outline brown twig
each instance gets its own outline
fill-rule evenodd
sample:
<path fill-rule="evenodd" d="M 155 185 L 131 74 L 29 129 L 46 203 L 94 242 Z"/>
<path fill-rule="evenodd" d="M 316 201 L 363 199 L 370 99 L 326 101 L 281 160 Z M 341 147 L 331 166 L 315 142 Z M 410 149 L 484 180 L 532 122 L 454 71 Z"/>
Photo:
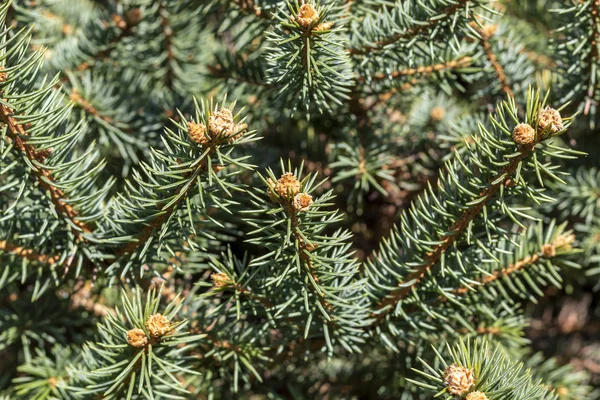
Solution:
<path fill-rule="evenodd" d="M 290 219 L 292 232 L 293 235 L 297 244 L 300 259 L 312 279 L 316 283 L 320 282 L 309 254 L 314 248 L 314 246 L 304 240 L 300 232 L 300 228 L 297 213 L 293 206 L 290 204 L 284 204 L 284 208 Z M 319 303 L 327 310 L 332 310 L 332 306 L 326 300 L 323 293 L 312 284 L 309 284 L 309 286 L 318 299 Z"/>
<path fill-rule="evenodd" d="M 413 68 L 406 68 L 408 69 L 394 71 L 390 73 L 378 73 L 371 76 L 369 80 L 377 81 L 387 79 L 393 79 L 405 76 L 409 76 L 431 74 L 445 70 L 461 68 L 470 65 L 472 58 L 468 56 L 466 56 L 457 60 L 453 60 L 441 63 Z M 364 76 L 358 76 L 358 81 L 363 82 L 367 80 Z"/>
<path fill-rule="evenodd" d="M 493 50 L 490 41 L 490 39 L 493 33 L 489 33 L 477 26 L 475 28 L 481 36 L 480 42 L 483 48 L 485 54 L 492 66 L 502 87 L 502 91 L 512 97 L 513 93 L 508 82 L 505 72 L 502 66 L 499 62 L 496 55 Z"/>
<path fill-rule="evenodd" d="M 565 234 L 557 237 L 552 243 L 543 245 L 538 252 L 526 256 L 522 259 L 498 271 L 494 271 L 491 275 L 486 275 L 477 283 L 472 283 L 467 286 L 464 286 L 452 292 L 452 294 L 459 295 L 463 295 L 469 293 L 473 288 L 477 288 L 481 286 L 488 285 L 507 276 L 517 272 L 539 261 L 542 256 L 547 259 L 553 258 L 556 256 L 555 249 L 570 245 L 574 238 L 573 234 Z M 549 245 L 554 250 L 548 253 L 544 254 L 544 251 Z"/>
<path fill-rule="evenodd" d="M 34 251 L 34 250 L 19 246 L 14 245 L 6 241 L 0 241 L 0 251 L 13 254 L 30 261 L 38 262 L 44 264 L 50 265 L 54 265 L 58 261 L 58 257 L 47 255 L 41 254 Z"/>
<path fill-rule="evenodd" d="M 7 127 L 7 136 L 14 144 L 16 149 L 20 151 L 33 164 L 38 164 L 37 168 L 31 170 L 31 174 L 36 178 L 41 188 L 49 193 L 53 204 L 58 214 L 66 217 L 72 224 L 72 230 L 76 237 L 81 241 L 85 241 L 82 233 L 91 232 L 92 227 L 78 219 L 78 213 L 72 206 L 65 201 L 66 196 L 62 190 L 49 182 L 55 182 L 55 180 L 49 169 L 44 168 L 38 165 L 43 163 L 47 155 L 47 151 L 37 151 L 33 146 L 28 144 L 24 138 L 30 136 L 25 127 L 19 123 L 13 116 L 13 111 L 4 104 L 0 104 L 0 121 L 4 123 Z"/>

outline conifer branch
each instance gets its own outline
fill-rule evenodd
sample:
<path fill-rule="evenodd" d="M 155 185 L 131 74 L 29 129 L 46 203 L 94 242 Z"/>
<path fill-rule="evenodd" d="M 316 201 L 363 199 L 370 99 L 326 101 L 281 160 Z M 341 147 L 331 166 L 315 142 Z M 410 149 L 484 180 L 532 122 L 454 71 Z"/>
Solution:
<path fill-rule="evenodd" d="M 7 127 L 8 136 L 13 142 L 17 150 L 27 157 L 32 165 L 38 164 L 36 168 L 31 170 L 32 175 L 36 178 L 41 188 L 50 193 L 51 200 L 58 214 L 63 216 L 69 220 L 74 226 L 70 227 L 72 231 L 80 241 L 86 241 L 81 232 L 87 233 L 93 230 L 88 224 L 79 220 L 77 211 L 70 205 L 66 201 L 66 197 L 63 191 L 56 186 L 49 183 L 54 181 L 51 171 L 39 165 L 44 163 L 48 153 L 44 151 L 37 151 L 32 145 L 28 145 L 25 138 L 30 136 L 25 127 L 19 123 L 13 116 L 13 112 L 9 107 L 4 104 L 0 104 L 0 121 L 4 123 Z"/>
<path fill-rule="evenodd" d="M 120 249 L 117 254 L 120 255 L 130 254 L 145 244 L 152 236 L 156 228 L 161 227 L 171 216 L 174 211 L 178 209 L 179 205 L 188 197 L 191 191 L 195 189 L 198 176 L 206 172 L 208 161 L 210 157 L 215 153 L 219 143 L 217 140 L 212 140 L 208 148 L 203 154 L 202 161 L 200 162 L 195 170 L 188 173 L 185 180 L 193 179 L 195 183 L 188 185 L 184 182 L 176 190 L 177 193 L 187 185 L 188 186 L 184 193 L 176 201 L 171 203 L 166 209 L 162 209 L 160 214 L 146 225 L 138 236 L 136 241 L 131 242 Z"/>
<path fill-rule="evenodd" d="M 383 309 L 389 306 L 393 306 L 411 292 L 425 275 L 437 262 L 444 253 L 461 235 L 469 225 L 472 220 L 477 217 L 485 205 L 490 201 L 501 186 L 505 184 L 505 180 L 497 183 L 489 186 L 479 196 L 484 199 L 471 208 L 465 211 L 455 224 L 448 229 L 448 234 L 441 238 L 441 243 L 435 246 L 433 251 L 428 254 L 425 258 L 425 263 L 420 266 L 412 273 L 405 278 L 403 284 L 413 281 L 413 283 L 402 288 L 398 289 L 391 293 L 391 297 L 387 297 L 377 305 L 377 309 Z M 525 152 L 514 158 L 507 166 L 505 166 L 494 180 L 503 176 L 508 176 L 515 172 L 519 164 L 529 153 Z M 379 313 L 378 318 L 384 317 L 385 313 Z M 389 307 L 387 312 L 391 311 L 391 307 Z"/>
<path fill-rule="evenodd" d="M 402 40 L 409 40 L 436 27 L 438 23 L 455 14 L 469 4 L 470 0 L 457 0 L 456 3 L 442 10 L 435 18 L 431 18 L 424 23 L 416 24 L 404 32 L 396 34 L 386 39 L 381 40 L 369 45 L 364 46 L 360 48 L 349 48 L 348 51 L 351 55 L 364 55 L 374 51 L 378 51 L 389 45 Z M 439 15 L 444 15 L 446 18 L 439 18 Z"/>
<path fill-rule="evenodd" d="M 313 246 L 304 240 L 300 231 L 300 226 L 296 210 L 292 204 L 285 204 L 284 208 L 290 219 L 292 232 L 296 241 L 300 259 L 310 276 L 310 281 L 312 282 L 309 286 L 318 299 L 322 306 L 327 310 L 331 310 L 332 306 L 326 300 L 323 292 L 317 288 L 316 284 L 320 283 L 313 264 L 308 254 L 313 248 Z"/>
<path fill-rule="evenodd" d="M 394 290 L 377 305 L 375 315 L 376 319 L 374 325 L 379 324 L 394 308 L 397 303 L 411 293 L 419 284 L 426 274 L 439 260 L 446 251 L 459 239 L 470 224 L 481 212 L 488 202 L 492 200 L 497 191 L 508 182 L 507 180 L 517 169 L 522 161 L 528 157 L 533 151 L 534 146 L 540 141 L 539 136 L 534 142 L 527 146 L 522 147 L 517 155 L 506 165 L 502 169 L 491 182 L 490 185 L 483 190 L 478 197 L 478 201 L 468 209 L 464 211 L 454 224 L 448 228 L 447 232 L 444 236 L 439 238 L 439 243 L 434 246 L 433 250 L 426 255 L 424 262 L 411 273 L 399 284 L 399 288 Z"/>
<path fill-rule="evenodd" d="M 510 275 L 517 273 L 530 266 L 536 263 L 542 259 L 551 259 L 556 257 L 556 250 L 570 245 L 574 239 L 574 235 L 570 234 L 562 234 L 556 237 L 552 243 L 546 243 L 540 248 L 538 252 L 528 255 L 513 264 L 509 265 L 501 270 L 495 271 L 490 275 L 485 275 L 478 281 L 472 283 L 467 286 L 464 286 L 453 291 L 452 294 L 457 295 L 463 295 L 469 293 L 474 289 L 476 290 L 482 286 L 489 285 Z"/>

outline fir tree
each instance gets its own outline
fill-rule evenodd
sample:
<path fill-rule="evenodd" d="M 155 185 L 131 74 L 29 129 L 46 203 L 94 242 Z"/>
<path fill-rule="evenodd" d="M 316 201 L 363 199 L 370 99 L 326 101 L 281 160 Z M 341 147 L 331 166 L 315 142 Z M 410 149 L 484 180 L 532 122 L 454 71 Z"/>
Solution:
<path fill-rule="evenodd" d="M 530 305 L 541 302 L 550 289 L 597 290 L 600 255 L 600 184 L 596 152 L 600 17 L 599 1 L 549 1 L 427 0 L 421 1 L 313 0 L 7 0 L 0 5 L 0 317 L 0 397 L 10 399 L 373 398 L 384 399 L 571 399 L 600 398 L 595 376 L 560 359 L 536 353 L 525 333 L 531 322 Z"/>

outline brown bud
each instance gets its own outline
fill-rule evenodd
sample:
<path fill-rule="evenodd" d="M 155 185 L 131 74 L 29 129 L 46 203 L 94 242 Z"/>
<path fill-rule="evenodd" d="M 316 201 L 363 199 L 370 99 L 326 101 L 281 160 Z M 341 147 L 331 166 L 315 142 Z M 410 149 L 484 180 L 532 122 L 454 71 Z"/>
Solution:
<path fill-rule="evenodd" d="M 275 191 L 280 197 L 288 199 L 289 198 L 294 198 L 296 194 L 298 194 L 300 190 L 300 183 L 293 173 L 284 173 L 277 182 L 275 187 Z"/>
<path fill-rule="evenodd" d="M 148 339 L 145 333 L 142 329 L 136 328 L 132 329 L 127 332 L 127 341 L 131 346 L 136 347 L 143 347 L 148 343 Z"/>
<path fill-rule="evenodd" d="M 431 110 L 430 115 L 431 119 L 434 121 L 439 121 L 443 120 L 446 114 L 446 112 L 444 108 L 440 106 L 436 106 Z"/>
<path fill-rule="evenodd" d="M 334 24 L 335 23 L 331 21 L 329 22 L 323 22 L 316 26 L 313 30 L 318 32 L 330 30 Z"/>
<path fill-rule="evenodd" d="M 120 15 L 116 14 L 112 16 L 113 22 L 119 29 L 123 30 L 126 29 L 127 25 L 126 21 L 120 16 Z"/>
<path fill-rule="evenodd" d="M 214 286 L 218 288 L 224 288 L 233 285 L 233 281 L 224 273 L 214 273 L 210 275 L 214 283 Z"/>
<path fill-rule="evenodd" d="M 447 367 L 444 372 L 444 383 L 449 393 L 460 396 L 468 392 L 474 383 L 474 378 L 473 371 L 460 365 L 452 364 Z"/>
<path fill-rule="evenodd" d="M 475 392 L 470 393 L 467 395 L 466 400 L 488 400 L 487 396 L 483 392 L 479 391 L 475 391 Z"/>
<path fill-rule="evenodd" d="M 563 129 L 563 122 L 560 113 L 556 110 L 547 106 L 543 111 L 540 112 L 538 120 L 538 126 L 541 132 L 547 129 L 552 133 L 557 133 Z"/>
<path fill-rule="evenodd" d="M 188 122 L 188 134 L 191 140 L 199 144 L 207 144 L 209 141 L 209 139 L 206 135 L 206 126 L 203 124 L 199 124 L 192 122 Z"/>
<path fill-rule="evenodd" d="M 138 24 L 141 21 L 142 15 L 140 8 L 133 8 L 126 13 L 126 18 L 127 22 L 130 26 L 134 26 Z"/>
<path fill-rule="evenodd" d="M 146 328 L 151 336 L 155 338 L 159 338 L 167 334 L 170 330 L 170 322 L 166 317 L 161 314 L 152 314 L 148 319 L 145 324 Z"/>
<path fill-rule="evenodd" d="M 565 235 L 560 235 L 555 238 L 552 244 L 557 248 L 561 248 L 563 247 L 567 248 L 571 248 L 571 244 L 575 241 L 575 236 L 572 234 L 567 234 Z"/>
<path fill-rule="evenodd" d="M 542 247 L 542 253 L 545 258 L 551 258 L 556 256 L 556 249 L 554 245 L 550 244 L 544 244 Z"/>
<path fill-rule="evenodd" d="M 535 131 L 529 124 L 521 123 L 514 128 L 512 136 L 515 143 L 519 145 L 530 145 L 535 143 L 536 135 Z"/>
<path fill-rule="evenodd" d="M 215 173 L 217 173 L 224 169 L 226 167 L 223 165 L 213 165 L 212 168 Z"/>
<path fill-rule="evenodd" d="M 307 211 L 313 202 L 313 200 L 312 196 L 306 193 L 299 193 L 294 197 L 293 201 L 293 205 L 294 209 L 298 212 L 302 212 Z"/>
<path fill-rule="evenodd" d="M 226 108 L 222 108 L 210 115 L 208 122 L 208 126 L 211 136 L 216 137 L 224 136 L 228 138 L 229 142 L 233 142 L 242 136 L 248 125 L 242 123 L 238 124 L 235 123 L 231 110 Z"/>
<path fill-rule="evenodd" d="M 304 4 L 299 8 L 296 20 L 301 27 L 308 28 L 312 24 L 317 21 L 318 21 L 319 17 L 317 10 L 312 5 L 307 3 L 308 4 Z"/>

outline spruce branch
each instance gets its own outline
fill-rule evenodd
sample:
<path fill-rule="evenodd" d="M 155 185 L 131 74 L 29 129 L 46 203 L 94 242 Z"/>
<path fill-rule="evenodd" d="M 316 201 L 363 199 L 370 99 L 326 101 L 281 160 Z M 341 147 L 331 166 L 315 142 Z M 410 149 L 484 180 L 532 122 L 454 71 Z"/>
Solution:
<path fill-rule="evenodd" d="M 176 200 L 166 205 L 159 204 L 160 210 L 160 214 L 148 223 L 137 237 L 136 240 L 125 246 L 119 252 L 120 255 L 133 253 L 138 248 L 145 245 L 147 241 L 152 235 L 156 229 L 162 226 L 171 216 L 179 206 L 191 193 L 195 189 L 194 185 L 190 185 L 189 182 L 195 182 L 200 174 L 206 173 L 208 164 L 211 156 L 215 155 L 219 143 L 216 141 L 209 145 L 207 149 L 203 154 L 201 161 L 192 172 L 185 175 L 186 182 L 177 187 L 175 192 L 178 193 Z"/>
<path fill-rule="evenodd" d="M 123 293 L 124 303 L 123 311 L 117 310 L 115 314 L 108 314 L 103 324 L 98 326 L 100 341 L 95 344 L 89 343 L 84 350 L 84 363 L 90 368 L 84 375 L 88 383 L 83 387 L 75 387 L 75 393 L 101 395 L 107 399 L 131 398 L 134 393 L 149 399 L 149 391 L 170 392 L 178 398 L 186 392 L 175 375 L 193 375 L 198 373 L 184 367 L 184 361 L 188 361 L 192 343 L 204 339 L 204 335 L 190 335 L 184 329 L 187 324 L 186 320 L 175 322 L 174 320 L 181 307 L 181 300 L 177 299 L 167 305 L 163 311 L 159 314 L 160 294 L 151 289 L 143 303 L 139 291 L 130 302 L 126 293 Z"/>
<path fill-rule="evenodd" d="M 301 106 L 308 112 L 313 104 L 321 111 L 331 110 L 333 106 L 343 106 L 343 100 L 348 100 L 353 77 L 350 68 L 350 61 L 343 45 L 344 38 L 341 34 L 344 29 L 339 19 L 331 19 L 336 17 L 333 3 L 326 7 L 322 7 L 312 2 L 300 4 L 298 0 L 279 9 L 275 17 L 278 22 L 267 34 L 269 45 L 266 52 L 266 58 L 269 65 L 267 83 L 279 85 L 279 96 L 296 109 Z"/>
<path fill-rule="evenodd" d="M 109 58 L 116 47 L 125 39 L 135 34 L 135 29 L 142 20 L 143 16 L 139 8 L 130 8 L 125 15 L 113 14 L 110 19 L 110 22 L 104 21 L 105 25 L 111 26 L 112 30 L 116 32 L 107 43 L 99 45 L 94 43 L 90 49 L 86 49 L 89 54 L 85 61 L 70 69 L 73 71 L 84 71 L 90 69 L 95 65 Z"/>
<path fill-rule="evenodd" d="M 551 243 L 546 243 L 542 245 L 538 252 L 527 256 L 499 271 L 495 271 L 490 275 L 483 276 L 481 280 L 472 283 L 471 285 L 462 287 L 453 291 L 453 295 L 464 295 L 476 287 L 489 285 L 499 280 L 505 279 L 514 274 L 518 273 L 522 270 L 535 264 L 542 259 L 550 260 L 556 257 L 558 252 L 571 250 L 571 243 L 575 240 L 574 234 L 567 232 L 556 236 Z"/>
<path fill-rule="evenodd" d="M 470 208 L 465 211 L 455 223 L 447 229 L 447 234 L 440 238 L 439 243 L 434 246 L 432 251 L 429 252 L 424 259 L 424 263 L 420 265 L 417 269 L 406 277 L 404 281 L 399 284 L 400 288 L 395 290 L 378 304 L 377 309 L 386 311 L 377 314 L 378 319 L 384 318 L 387 312 L 391 312 L 394 305 L 407 296 L 420 282 L 429 270 L 436 264 L 451 245 L 462 235 L 472 222 L 481 212 L 485 206 L 493 197 L 501 187 L 506 185 L 506 179 L 514 174 L 523 160 L 531 154 L 533 146 L 522 149 L 517 156 L 504 166 L 500 172 L 495 176 L 490 185 L 481 192 L 478 197 L 478 201 Z"/>
<path fill-rule="evenodd" d="M 430 18 L 425 21 L 413 21 L 412 25 L 393 35 L 387 38 L 378 40 L 360 47 L 350 48 L 348 50 L 351 55 L 365 55 L 373 52 L 382 51 L 387 46 L 402 41 L 408 42 L 420 35 L 432 30 L 440 23 L 452 18 L 456 14 L 471 6 L 472 1 L 466 0 L 453 0 L 450 5 L 436 13 Z"/>
<path fill-rule="evenodd" d="M 530 370 L 525 370 L 522 363 L 512 359 L 501 346 L 492 347 L 488 342 L 470 341 L 465 342 L 461 341 L 453 345 L 447 342 L 445 350 L 441 352 L 433 348 L 437 364 L 433 365 L 424 360 L 419 359 L 423 369 L 413 369 L 419 376 L 420 380 L 408 379 L 423 391 L 433 393 L 445 400 L 455 399 L 458 397 L 470 400 L 479 400 L 501 398 L 525 398 L 535 400 L 549 400 L 558 398 L 555 394 L 548 391 L 548 387 L 534 378 Z"/>
<path fill-rule="evenodd" d="M 468 198 L 461 206 L 462 200 L 455 200 L 458 212 L 441 209 L 437 210 L 450 219 L 451 224 L 445 228 L 440 227 L 430 236 L 426 230 L 416 235 L 425 234 L 427 239 L 412 235 L 410 240 L 421 241 L 425 253 L 421 259 L 411 259 L 414 249 L 400 258 L 407 263 L 403 270 L 407 274 L 376 305 L 374 315 L 376 325 L 384 321 L 387 315 L 397 309 L 396 305 L 414 292 L 436 264 L 445 258 L 450 248 L 467 233 L 469 238 L 474 234 L 474 222 L 485 209 L 487 218 L 491 215 L 488 207 L 497 197 L 498 192 L 502 195 L 502 214 L 507 214 L 513 221 L 518 222 L 513 214 L 517 211 L 505 203 L 514 185 L 513 181 L 523 182 L 523 174 L 526 169 L 531 168 L 536 171 L 542 169 L 554 179 L 560 179 L 545 166 L 538 163 L 535 149 L 545 141 L 564 131 L 563 122 L 553 119 L 554 123 L 549 123 L 549 119 L 557 115 L 556 110 L 543 109 L 544 102 L 538 95 L 530 92 L 527 103 L 526 120 L 528 125 L 522 124 L 514 128 L 512 135 L 514 141 L 512 146 L 501 137 L 512 134 L 510 124 L 518 122 L 517 109 L 513 99 L 502 105 L 497 118 L 492 118 L 497 139 L 493 138 L 493 134 L 480 127 L 481 137 L 476 138 L 474 147 L 466 152 L 469 158 L 464 161 L 458 152 L 456 161 L 462 166 L 446 164 L 448 180 L 444 179 L 439 185 L 445 193 L 461 181 L 460 174 L 464 173 L 471 175 L 471 168 L 478 168 L 479 179 L 485 179 L 464 192 Z M 401 217 L 403 233 L 410 232 L 411 226 L 419 227 L 434 221 L 436 217 L 429 211 L 416 209 L 410 218 Z M 498 170 L 488 170 L 480 160 L 470 167 L 468 163 L 473 162 L 474 150 L 481 146 L 487 146 L 485 142 L 495 143 L 496 155 L 486 151 L 484 157 L 491 157 Z M 369 262 L 367 272 L 376 266 L 385 266 L 384 260 L 398 256 L 391 253 L 401 238 L 395 235 L 391 239 L 394 246 L 382 247 L 382 253 Z M 441 207 L 434 193 L 430 188 L 426 202 L 434 201 Z M 521 137 L 521 125 L 527 128 L 527 134 Z M 539 196 L 538 201 L 542 201 L 543 197 L 530 192 L 531 197 Z M 373 271 L 372 276 L 374 280 L 380 273 Z M 564 150 L 560 149 L 555 155 L 559 157 Z"/>
<path fill-rule="evenodd" d="M 79 93 L 76 88 L 69 93 L 69 97 L 71 101 L 73 101 L 75 105 L 81 108 L 94 117 L 99 118 L 108 123 L 114 123 L 115 121 L 110 117 L 102 115 L 99 112 L 90 102 L 81 97 Z"/>
<path fill-rule="evenodd" d="M 41 188 L 48 192 L 58 214 L 64 216 L 71 222 L 73 233 L 77 236 L 80 241 L 85 241 L 83 234 L 93 230 L 90 225 L 78 219 L 78 213 L 66 200 L 65 193 L 54 183 L 55 179 L 52 175 L 50 168 L 45 167 L 45 162 L 48 152 L 36 150 L 34 146 L 27 143 L 26 138 L 31 136 L 25 126 L 21 124 L 16 120 L 14 111 L 9 107 L 4 104 L 0 104 L 0 121 L 6 125 L 8 137 L 14 144 L 16 149 L 20 151 L 23 156 L 27 158 L 29 165 L 37 167 L 32 168 L 31 173 L 37 180 Z"/>
<path fill-rule="evenodd" d="M 81 361 L 81 355 L 73 348 L 59 345 L 55 345 L 49 352 L 39 349 L 35 349 L 35 357 L 22 365 L 18 369 L 20 376 L 11 381 L 15 386 L 16 394 L 18 398 L 27 399 L 74 398 L 70 387 L 77 378 L 77 374 L 75 365 Z"/>
<path fill-rule="evenodd" d="M 213 207 L 225 210 L 232 203 L 216 197 L 220 195 L 231 196 L 231 191 L 241 190 L 235 184 L 227 181 L 226 174 L 218 175 L 225 165 L 239 169 L 229 172 L 234 175 L 251 166 L 243 162 L 247 157 L 231 157 L 233 146 L 254 140 L 252 132 L 246 132 L 247 125 L 237 121 L 231 110 L 236 104 L 220 107 L 202 101 L 201 105 L 196 103 L 195 120 L 189 121 L 180 113 L 180 122 L 175 123 L 178 131 L 166 130 L 163 139 L 165 150 L 152 149 L 150 164 L 142 163 L 141 168 L 134 175 L 135 184 L 128 183 L 126 190 L 112 203 L 107 222 L 110 226 L 102 235 L 108 246 L 107 252 L 114 254 L 114 261 L 107 271 L 122 267 L 122 275 L 136 263 L 140 266 L 140 277 L 144 272 L 144 263 L 139 260 L 151 259 L 173 240 L 186 242 L 195 249 L 192 239 L 197 233 L 195 220 Z M 200 195 L 198 201 L 194 200 L 196 192 Z M 178 213 L 184 218 L 177 217 Z"/>
<path fill-rule="evenodd" d="M 352 259 L 348 241 L 350 234 L 341 230 L 329 235 L 323 232 L 326 226 L 339 221 L 339 216 L 334 212 L 323 210 L 332 196 L 331 191 L 314 200 L 312 194 L 320 184 L 316 184 L 316 174 L 310 175 L 299 181 L 301 169 L 292 171 L 290 166 L 286 167 L 281 163 L 282 174 L 279 178 L 269 169 L 267 178 L 262 178 L 266 185 L 266 191 L 253 195 L 253 204 L 256 209 L 247 211 L 250 216 L 247 220 L 250 225 L 256 227 L 248 241 L 266 250 L 266 254 L 253 260 L 249 268 L 265 268 L 273 275 L 260 278 L 264 286 L 280 285 L 283 281 L 295 288 L 294 296 L 305 297 L 306 306 L 299 309 L 278 291 L 268 298 L 276 303 L 274 307 L 282 315 L 284 309 L 291 309 L 288 314 L 302 313 L 298 317 L 306 318 L 305 337 L 316 327 L 324 332 L 326 349 L 331 352 L 337 342 L 349 351 L 358 351 L 357 344 L 363 341 L 361 328 L 368 319 L 367 299 L 361 287 L 363 281 L 357 278 L 358 263 Z"/>

